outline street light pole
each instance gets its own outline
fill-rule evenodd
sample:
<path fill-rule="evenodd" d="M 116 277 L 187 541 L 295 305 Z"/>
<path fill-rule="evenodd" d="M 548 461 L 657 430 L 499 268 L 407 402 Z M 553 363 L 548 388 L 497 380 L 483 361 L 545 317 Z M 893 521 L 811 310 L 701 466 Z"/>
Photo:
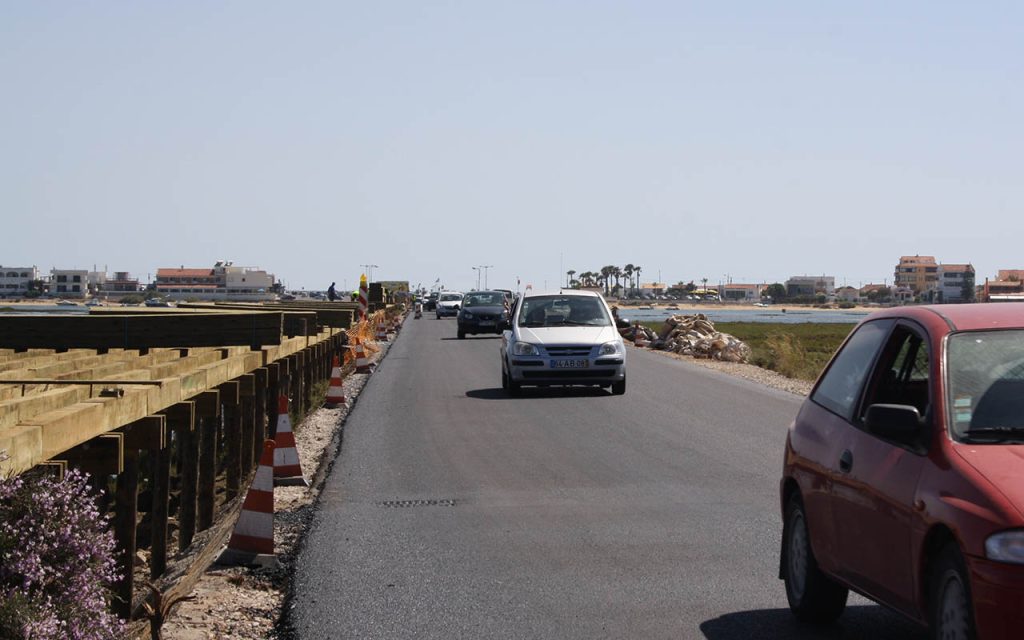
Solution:
<path fill-rule="evenodd" d="M 368 281 L 373 283 L 372 270 L 375 268 L 379 268 L 379 265 L 373 264 L 361 264 L 360 266 L 368 270 Z"/>
<path fill-rule="evenodd" d="M 481 268 L 477 266 L 473 266 L 472 269 L 477 272 L 477 282 L 476 289 L 479 290 L 480 288 L 480 272 Z"/>
<path fill-rule="evenodd" d="M 488 269 L 493 267 L 493 265 L 482 265 L 480 268 L 484 270 L 484 288 L 486 289 L 488 288 L 487 279 L 487 271 Z"/>

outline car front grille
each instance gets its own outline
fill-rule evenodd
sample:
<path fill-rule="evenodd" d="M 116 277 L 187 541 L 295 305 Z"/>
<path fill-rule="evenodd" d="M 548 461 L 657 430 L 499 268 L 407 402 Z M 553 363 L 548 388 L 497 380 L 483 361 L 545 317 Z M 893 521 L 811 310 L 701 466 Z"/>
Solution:
<path fill-rule="evenodd" d="M 570 380 L 581 379 L 587 379 L 610 378 L 616 374 L 616 370 L 575 369 L 563 371 L 559 370 L 527 371 L 522 372 L 523 379 L 545 379 L 549 380 L 562 379 Z"/>
<path fill-rule="evenodd" d="M 579 345 L 577 346 L 545 346 L 544 348 L 549 356 L 558 357 L 583 357 L 590 356 L 593 347 L 589 345 Z"/>

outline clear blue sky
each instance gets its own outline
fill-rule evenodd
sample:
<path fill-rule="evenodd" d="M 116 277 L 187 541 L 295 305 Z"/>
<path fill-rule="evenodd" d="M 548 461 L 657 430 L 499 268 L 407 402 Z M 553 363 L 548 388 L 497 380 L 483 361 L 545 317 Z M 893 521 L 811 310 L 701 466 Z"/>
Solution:
<path fill-rule="evenodd" d="M 476 286 L 475 265 L 487 265 L 490 286 L 555 286 L 567 271 L 640 264 L 644 280 L 780 281 L 792 275 L 829 274 L 848 284 L 889 281 L 900 254 L 929 254 L 946 263 L 973 262 L 980 281 L 1000 268 L 1024 268 L 1021 239 L 1024 196 L 1024 4 L 1018 2 L 348 2 L 4 2 L 0 6 L 0 204 L 4 233 L 0 265 L 129 270 L 144 280 L 160 266 L 204 267 L 219 259 L 265 268 L 294 288 L 323 289 L 333 280 L 354 287 L 363 264 L 378 264 L 373 276 L 461 288 Z"/>

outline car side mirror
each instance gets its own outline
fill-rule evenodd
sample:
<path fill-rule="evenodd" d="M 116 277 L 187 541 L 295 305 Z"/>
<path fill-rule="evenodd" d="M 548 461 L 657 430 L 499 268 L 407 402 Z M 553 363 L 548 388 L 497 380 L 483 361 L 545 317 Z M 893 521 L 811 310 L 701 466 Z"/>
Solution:
<path fill-rule="evenodd" d="M 909 405 L 889 404 L 875 404 L 868 407 L 865 416 L 865 427 L 868 432 L 881 437 L 899 442 L 911 444 L 918 441 L 923 425 L 923 421 L 917 408 Z"/>

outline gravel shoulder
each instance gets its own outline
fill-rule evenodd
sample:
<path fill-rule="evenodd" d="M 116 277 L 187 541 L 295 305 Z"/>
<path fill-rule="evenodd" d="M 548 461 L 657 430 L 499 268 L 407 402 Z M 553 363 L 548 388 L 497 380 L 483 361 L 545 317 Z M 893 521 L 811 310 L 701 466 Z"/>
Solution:
<path fill-rule="evenodd" d="M 275 487 L 274 543 L 281 566 L 273 569 L 210 565 L 192 593 L 194 599 L 180 603 L 163 627 L 163 639 L 168 640 L 209 640 L 227 638 L 243 640 L 286 639 L 290 635 L 278 626 L 288 590 L 289 579 L 304 530 L 311 517 L 323 482 L 341 446 L 344 422 L 367 380 L 367 374 L 353 374 L 344 378 L 343 385 L 349 406 L 335 409 L 320 408 L 312 412 L 303 423 L 295 428 L 296 445 L 308 487 Z M 798 395 L 808 394 L 813 383 L 788 378 L 753 365 L 694 358 L 664 351 L 652 351 L 663 356 L 681 360 Z M 375 361 L 385 356 L 390 343 L 382 343 L 380 352 L 373 356 Z"/>

